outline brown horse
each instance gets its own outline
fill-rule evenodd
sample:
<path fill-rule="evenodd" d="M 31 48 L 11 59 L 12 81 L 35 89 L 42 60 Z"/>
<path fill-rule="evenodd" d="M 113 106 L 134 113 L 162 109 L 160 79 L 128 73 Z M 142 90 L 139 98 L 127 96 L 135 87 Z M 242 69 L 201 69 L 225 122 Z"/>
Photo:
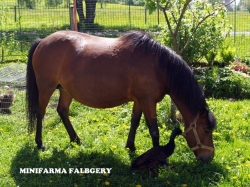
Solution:
<path fill-rule="evenodd" d="M 72 31 L 60 31 L 50 35 L 43 39 L 37 39 L 30 49 L 27 68 L 27 92 L 26 96 L 27 104 L 27 113 L 29 121 L 29 129 L 33 131 L 36 120 L 36 136 L 35 140 L 38 148 L 43 149 L 45 148 L 42 142 L 42 123 L 49 100 L 55 89 L 60 88 L 60 96 L 58 104 L 57 111 L 61 118 L 70 137 L 70 141 L 81 142 L 75 131 L 69 119 L 69 107 L 73 98 L 77 101 L 85 105 L 96 108 L 103 108 L 114 107 L 130 101 L 134 101 L 131 123 L 131 127 L 126 146 L 131 150 L 135 150 L 134 142 L 136 132 L 142 113 L 144 114 L 149 131 L 152 138 L 153 146 L 159 146 L 159 134 L 156 115 L 156 103 L 162 100 L 165 95 L 169 94 L 183 116 L 184 120 L 185 130 L 184 134 L 190 148 L 194 151 L 196 158 L 204 161 L 208 161 L 212 159 L 214 155 L 214 147 L 212 137 L 212 131 L 216 125 L 216 121 L 213 115 L 209 110 L 205 100 L 204 93 L 195 78 L 189 66 L 176 54 L 168 48 L 160 44 L 145 33 L 137 31 L 131 31 L 118 38 L 109 38 L 99 37 Z"/>

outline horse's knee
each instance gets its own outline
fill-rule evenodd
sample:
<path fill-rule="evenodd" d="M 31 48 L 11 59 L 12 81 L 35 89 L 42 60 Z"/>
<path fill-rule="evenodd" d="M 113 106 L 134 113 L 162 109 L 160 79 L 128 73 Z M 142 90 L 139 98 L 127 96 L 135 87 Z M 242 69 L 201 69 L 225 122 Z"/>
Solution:
<path fill-rule="evenodd" d="M 153 146 L 159 146 L 159 133 L 158 129 L 152 130 L 154 129 L 149 129 L 152 140 Z"/>
<path fill-rule="evenodd" d="M 57 112 L 61 117 L 67 115 L 68 113 L 68 109 L 64 107 L 59 107 L 58 105 L 57 110 Z"/>

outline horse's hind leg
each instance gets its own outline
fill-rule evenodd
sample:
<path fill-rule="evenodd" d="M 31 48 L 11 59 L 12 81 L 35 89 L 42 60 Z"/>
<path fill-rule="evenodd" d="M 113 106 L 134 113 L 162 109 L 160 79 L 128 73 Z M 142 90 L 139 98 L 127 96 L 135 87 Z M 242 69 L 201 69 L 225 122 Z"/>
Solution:
<path fill-rule="evenodd" d="M 61 89 L 60 90 L 60 96 L 58 105 L 57 110 L 57 111 L 60 116 L 67 131 L 70 137 L 71 142 L 75 142 L 79 144 L 80 144 L 80 139 L 77 135 L 69 119 L 69 107 L 72 101 L 72 96 L 68 94 L 65 90 Z"/>
<path fill-rule="evenodd" d="M 134 144 L 136 131 L 139 125 L 140 120 L 142 115 L 142 111 L 138 103 L 134 102 L 132 114 L 131 119 L 131 127 L 129 133 L 127 142 L 126 147 L 130 149 L 130 151 L 135 151 L 135 146 Z"/>
<path fill-rule="evenodd" d="M 42 121 L 44 117 L 46 110 L 46 108 L 48 104 L 50 98 L 53 93 L 54 89 L 51 89 L 50 92 L 48 88 L 47 90 L 40 90 L 39 93 L 38 104 L 36 109 L 37 125 L 36 132 L 36 136 L 35 140 L 37 144 L 37 148 L 43 150 L 44 152 L 45 148 L 45 147 L 42 142 Z"/>

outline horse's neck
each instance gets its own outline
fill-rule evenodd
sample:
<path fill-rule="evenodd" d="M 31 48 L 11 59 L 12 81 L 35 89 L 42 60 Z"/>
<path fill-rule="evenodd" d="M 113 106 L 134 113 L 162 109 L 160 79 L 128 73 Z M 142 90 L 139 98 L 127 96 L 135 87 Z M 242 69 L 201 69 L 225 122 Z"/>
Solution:
<path fill-rule="evenodd" d="M 185 123 L 190 124 L 192 123 L 194 117 L 193 115 L 190 111 L 187 106 L 186 107 L 182 101 L 181 103 L 181 100 L 177 98 L 173 95 L 170 95 L 171 98 L 174 103 L 182 115 L 183 118 Z"/>

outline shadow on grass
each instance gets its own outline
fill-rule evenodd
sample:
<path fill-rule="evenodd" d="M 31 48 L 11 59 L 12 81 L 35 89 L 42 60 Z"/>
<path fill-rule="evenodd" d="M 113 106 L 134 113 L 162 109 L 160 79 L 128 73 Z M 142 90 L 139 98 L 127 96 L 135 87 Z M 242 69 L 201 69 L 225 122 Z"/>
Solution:
<path fill-rule="evenodd" d="M 49 151 L 41 152 L 27 144 L 13 157 L 12 163 L 10 168 L 10 172 L 17 186 L 33 187 L 38 186 L 42 186 L 46 187 L 53 186 L 80 186 L 84 187 L 95 186 L 105 186 L 105 184 L 111 186 L 135 186 L 139 184 L 144 187 L 149 186 L 180 186 L 185 183 L 189 186 L 210 186 L 208 185 L 216 186 L 227 174 L 226 170 L 221 166 L 216 163 L 205 164 L 194 161 L 189 163 L 182 162 L 170 162 L 170 168 L 159 168 L 159 177 L 155 178 L 149 177 L 149 173 L 147 170 L 133 171 L 129 171 L 130 163 L 126 162 L 119 158 L 111 151 L 108 153 L 103 154 L 99 152 L 87 152 L 76 151 L 70 147 L 67 154 L 62 150 L 59 151 L 55 148 Z M 108 176 L 101 174 L 96 174 L 69 173 L 69 168 L 73 168 L 75 172 L 81 168 L 113 168 Z M 31 173 L 27 174 L 20 172 L 20 168 L 41 168 L 49 170 L 49 168 L 65 169 L 66 173 L 47 174 L 45 173 Z M 68 153 L 72 151 L 72 155 Z"/>
<path fill-rule="evenodd" d="M 73 150 L 73 155 L 66 154 L 65 151 L 61 150 L 59 151 L 55 148 L 51 151 L 42 152 L 33 147 L 26 145 L 25 147 L 21 148 L 17 154 L 13 158 L 11 166 L 11 173 L 17 186 L 23 186 L 27 187 L 32 186 L 73 186 L 77 184 L 79 186 L 102 186 L 107 181 L 114 175 L 116 175 L 116 172 L 121 173 L 125 173 L 121 170 L 127 171 L 127 175 L 129 175 L 128 170 L 128 166 L 116 158 L 112 152 L 104 155 L 100 153 L 95 152 L 89 153 L 84 153 L 80 152 L 75 154 L 74 148 L 68 148 Z M 80 171 L 81 168 L 102 168 L 112 168 L 110 174 L 106 176 L 102 174 L 85 174 Z M 23 168 L 43 168 L 42 172 L 37 169 L 37 173 L 23 173 L 26 172 Z M 60 169 L 61 173 L 43 173 L 44 169 L 50 170 L 50 168 L 55 168 Z M 69 172 L 70 168 L 73 168 L 71 173 Z M 55 169 L 52 171 L 56 171 Z"/>

